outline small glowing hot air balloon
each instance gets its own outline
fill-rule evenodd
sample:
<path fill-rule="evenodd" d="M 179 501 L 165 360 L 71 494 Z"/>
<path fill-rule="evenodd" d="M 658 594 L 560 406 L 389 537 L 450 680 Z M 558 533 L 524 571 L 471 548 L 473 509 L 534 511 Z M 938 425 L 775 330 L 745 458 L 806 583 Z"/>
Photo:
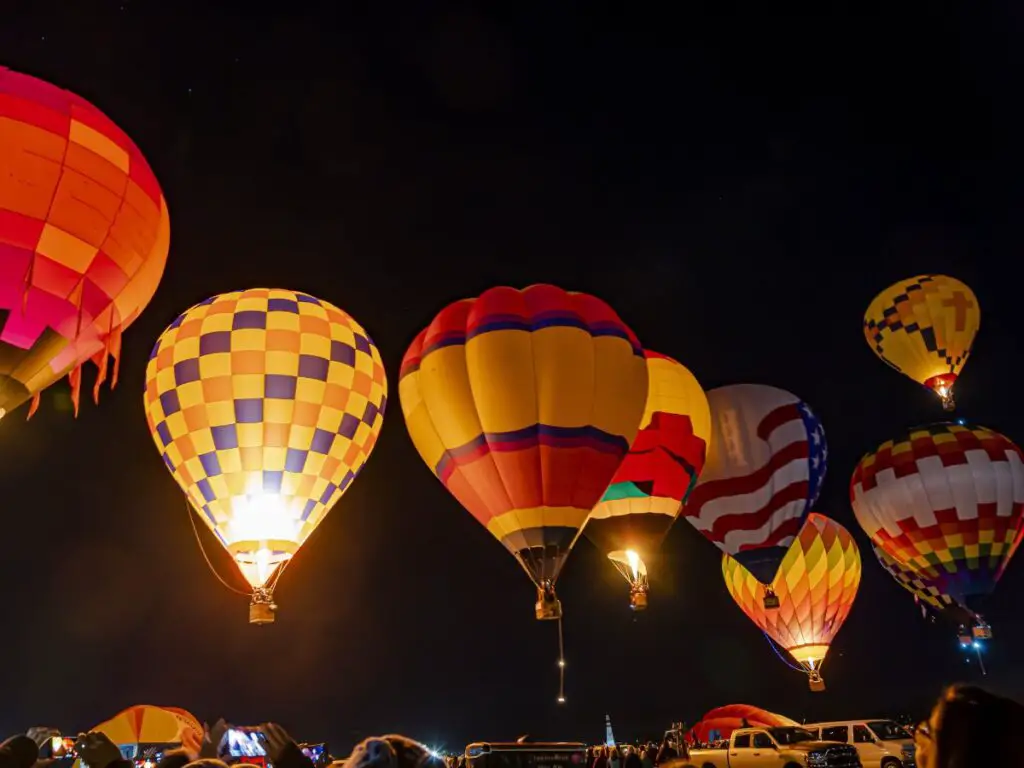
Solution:
<path fill-rule="evenodd" d="M 648 600 L 648 563 L 678 515 L 682 505 L 694 486 L 703 467 L 711 434 L 711 416 L 707 398 L 696 379 L 683 365 L 668 357 L 647 350 L 648 396 L 640 430 L 602 498 L 588 518 L 584 532 L 613 563 L 630 585 L 630 605 L 635 610 L 646 609 Z"/>
<path fill-rule="evenodd" d="M 949 422 L 914 428 L 863 457 L 852 475 L 850 487 L 851 501 L 856 518 L 875 546 L 892 560 L 964 608 L 971 608 L 970 599 L 992 592 L 1024 536 L 1024 455 L 1019 447 L 1003 435 L 983 427 Z"/>
<path fill-rule="evenodd" d="M 400 398 L 410 436 L 424 461 L 452 494 L 515 556 L 538 589 L 537 619 L 560 619 L 561 609 L 554 592 L 555 581 L 589 513 L 604 492 L 636 436 L 647 398 L 648 376 L 642 349 L 635 337 L 609 306 L 595 297 L 546 285 L 533 285 L 521 291 L 507 287 L 492 288 L 474 300 L 462 300 L 447 307 L 413 340 L 401 368 Z"/>
<path fill-rule="evenodd" d="M 865 338 L 877 356 L 896 370 L 935 391 L 947 411 L 954 409 L 953 387 L 960 372 L 967 360 L 980 325 L 980 308 L 976 297 L 969 287 L 957 279 L 941 275 L 924 275 L 898 282 L 880 293 L 869 305 L 864 318 Z"/>
<path fill-rule="evenodd" d="M 779 646 L 788 652 L 808 673 L 812 691 L 824 690 L 821 670 L 831 643 L 848 616 L 859 587 L 862 566 L 859 551 L 852 537 L 844 527 L 824 515 L 811 513 L 784 558 L 772 587 L 780 602 L 778 609 L 766 609 L 764 605 L 765 586 L 733 558 L 724 554 L 722 562 L 723 575 L 730 594 L 747 616 Z"/>
<path fill-rule="evenodd" d="M 283 568 L 349 486 L 367 460 L 379 436 L 386 404 L 387 383 L 379 352 L 362 327 L 344 311 L 307 294 L 279 289 L 254 289 L 217 295 L 189 309 L 165 330 L 156 343 L 147 368 L 145 404 L 149 428 L 166 464 L 196 511 L 235 560 L 253 590 L 249 621 L 259 624 L 273 622 L 273 588 Z"/>
<path fill-rule="evenodd" d="M 29 416 L 36 408 L 41 391 L 68 374 L 77 414 L 82 364 L 91 360 L 99 369 L 93 398 L 107 377 L 109 357 L 114 359 L 111 386 L 117 383 L 122 331 L 132 323 L 151 299 L 160 280 L 168 254 L 170 230 L 167 206 L 155 177 L 136 145 L 98 109 L 74 94 L 34 78 L 0 67 L 0 417 L 32 398 Z"/>

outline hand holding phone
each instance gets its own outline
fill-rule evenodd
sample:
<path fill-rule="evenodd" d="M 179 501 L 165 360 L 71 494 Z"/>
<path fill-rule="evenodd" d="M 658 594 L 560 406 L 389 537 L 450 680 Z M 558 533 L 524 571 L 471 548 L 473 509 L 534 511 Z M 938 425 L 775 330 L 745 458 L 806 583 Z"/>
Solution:
<path fill-rule="evenodd" d="M 259 727 L 245 727 L 233 726 L 226 731 L 226 751 L 229 756 L 236 757 L 248 757 L 267 756 L 265 745 L 266 739 Z"/>

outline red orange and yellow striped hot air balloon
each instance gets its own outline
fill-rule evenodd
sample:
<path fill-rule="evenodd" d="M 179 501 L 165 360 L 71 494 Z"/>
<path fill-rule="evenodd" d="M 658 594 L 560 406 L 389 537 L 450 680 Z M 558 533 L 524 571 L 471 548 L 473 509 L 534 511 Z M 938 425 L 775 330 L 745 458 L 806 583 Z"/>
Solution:
<path fill-rule="evenodd" d="M 555 581 L 586 519 L 618 469 L 638 431 L 647 399 L 648 373 L 642 348 L 632 332 L 606 303 L 588 294 L 568 292 L 552 285 L 534 285 L 522 290 L 501 286 L 484 292 L 479 298 L 458 301 L 445 308 L 411 344 L 402 363 L 399 393 L 409 433 L 421 457 L 457 500 L 515 556 L 538 589 L 537 619 L 556 619 L 562 614 L 554 590 Z"/>
<path fill-rule="evenodd" d="M 940 423 L 912 429 L 864 456 L 852 475 L 850 487 L 851 501 L 856 518 L 875 546 L 897 563 L 966 609 L 971 609 L 971 600 L 992 592 L 1024 536 L 1024 454 L 1011 440 L 990 429 L 958 423 Z M 979 624 L 978 629 L 987 636 L 987 625 Z"/>
<path fill-rule="evenodd" d="M 954 409 L 953 387 L 968 358 L 980 325 L 980 308 L 977 298 L 968 286 L 955 278 L 942 275 L 922 275 L 895 283 L 876 296 L 866 311 L 863 324 L 865 337 L 875 354 L 893 368 L 933 390 L 940 398 L 944 408 L 949 411 Z"/>
<path fill-rule="evenodd" d="M 358 475 L 376 444 L 386 406 L 387 382 L 380 354 L 365 330 L 350 315 L 327 302 L 304 293 L 280 289 L 251 289 L 218 295 L 197 304 L 174 321 L 159 337 L 147 365 L 144 401 L 148 425 L 164 462 L 197 514 L 234 559 L 252 590 L 249 622 L 262 625 L 274 621 L 273 590 L 283 569 Z"/>
<path fill-rule="evenodd" d="M 31 414 L 37 406 L 40 392 L 67 374 L 70 378 L 74 408 L 78 409 L 82 364 L 91 360 L 99 369 L 93 397 L 108 376 L 108 359 L 114 359 L 111 383 L 116 385 L 122 334 L 150 301 L 162 276 L 169 248 L 169 215 L 160 186 L 138 148 L 111 120 L 84 99 L 39 79 L 0 68 L 0 417 L 32 398 Z"/>
<path fill-rule="evenodd" d="M 686 367 L 669 357 L 646 350 L 648 374 L 648 395 L 640 430 L 602 498 L 594 508 L 584 528 L 584 533 L 613 563 L 630 585 L 630 605 L 635 610 L 646 609 L 648 600 L 648 568 L 664 537 L 678 516 L 704 465 L 711 433 L 711 415 L 707 397 L 697 380 Z"/>
<path fill-rule="evenodd" d="M 847 618 L 857 593 L 862 569 L 859 551 L 850 533 L 837 522 L 821 514 L 811 513 L 787 552 L 771 586 L 781 603 L 777 609 L 766 609 L 764 605 L 765 586 L 729 555 L 723 555 L 722 568 L 726 585 L 733 598 L 744 612 L 768 637 L 792 656 L 808 674 L 812 691 L 825 690 L 821 670 L 832 641 Z"/>

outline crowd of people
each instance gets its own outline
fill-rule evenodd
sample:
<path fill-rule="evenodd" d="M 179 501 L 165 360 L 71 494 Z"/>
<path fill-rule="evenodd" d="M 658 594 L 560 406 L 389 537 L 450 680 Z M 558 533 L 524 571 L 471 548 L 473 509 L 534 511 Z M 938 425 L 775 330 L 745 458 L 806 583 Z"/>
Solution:
<path fill-rule="evenodd" d="M 1024 729 L 1024 705 L 973 686 L 955 685 L 945 690 L 928 716 L 913 729 L 917 768 L 976 768 L 980 766 L 1004 768 L 1024 768 L 1024 748 L 1018 729 Z M 347 759 L 333 762 L 333 768 L 474 768 L 471 761 L 464 756 L 443 760 L 419 743 L 398 734 L 364 739 Z M 652 744 L 641 747 L 596 747 L 588 750 L 587 768 L 685 768 L 688 756 L 685 745 L 680 745 L 681 752 L 667 742 L 658 747 Z M 155 768 L 229 768 L 221 758 L 226 725 L 222 720 L 202 735 L 186 740 L 181 748 L 165 753 Z M 40 759 L 40 749 L 51 737 L 45 729 L 34 729 L 28 733 L 14 736 L 0 744 L 0 768 L 50 768 L 52 760 Z M 284 729 L 272 722 L 262 725 L 268 762 L 276 768 L 314 768 L 313 764 Z M 124 759 L 118 747 L 100 732 L 79 735 L 74 748 L 87 768 L 133 768 L 132 762 Z"/>

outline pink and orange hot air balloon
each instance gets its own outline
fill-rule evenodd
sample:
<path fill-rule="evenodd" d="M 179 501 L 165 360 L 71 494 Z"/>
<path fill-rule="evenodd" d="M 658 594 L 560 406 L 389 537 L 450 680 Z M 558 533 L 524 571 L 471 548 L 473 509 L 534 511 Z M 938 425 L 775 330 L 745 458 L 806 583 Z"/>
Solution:
<path fill-rule="evenodd" d="M 727 588 L 735 601 L 751 620 L 773 641 L 792 656 L 808 674 L 812 690 L 824 690 L 821 669 L 831 643 L 848 616 L 858 590 L 862 569 L 859 551 L 852 537 L 844 527 L 824 515 L 811 513 L 787 552 L 771 586 L 780 602 L 778 609 L 767 609 L 764 604 L 765 587 L 744 567 L 728 555 L 723 555 L 722 568 Z"/>
<path fill-rule="evenodd" d="M 99 369 L 93 396 L 108 376 L 108 359 L 114 359 L 111 385 L 116 384 L 122 333 L 149 303 L 161 278 L 168 253 L 170 232 L 167 206 L 157 180 L 136 145 L 98 109 L 80 97 L 35 78 L 0 68 L 0 417 L 32 398 L 34 411 L 41 391 L 68 374 L 77 413 L 82 365 L 91 360 Z"/>

